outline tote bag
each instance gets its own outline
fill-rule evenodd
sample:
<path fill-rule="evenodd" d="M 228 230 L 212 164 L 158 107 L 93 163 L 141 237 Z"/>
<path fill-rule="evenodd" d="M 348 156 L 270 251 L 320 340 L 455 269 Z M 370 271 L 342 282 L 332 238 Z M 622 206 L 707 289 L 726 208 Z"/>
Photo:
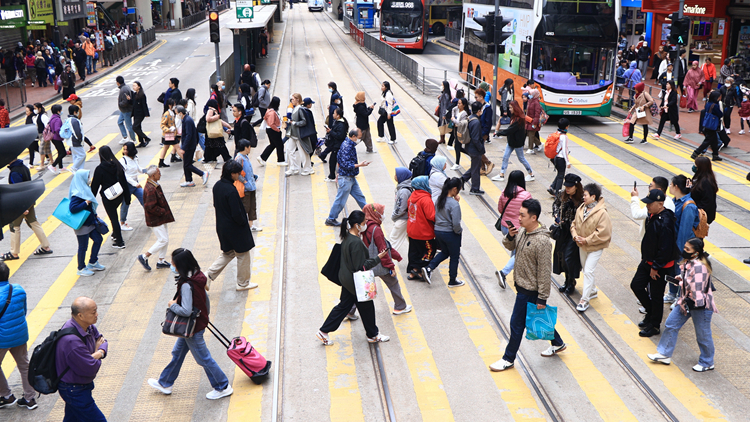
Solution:
<path fill-rule="evenodd" d="M 70 199 L 66 197 L 62 199 L 52 215 L 62 222 L 75 230 L 80 229 L 91 214 L 91 212 L 87 210 L 82 211 L 74 214 L 70 212 Z"/>
<path fill-rule="evenodd" d="M 353 277 L 357 301 L 360 302 L 373 301 L 377 296 L 377 289 L 374 274 L 372 270 L 366 270 L 353 273 Z"/>
<path fill-rule="evenodd" d="M 547 305 L 544 309 L 537 309 L 536 303 L 528 302 L 527 305 L 526 328 L 526 333 L 525 337 L 530 340 L 554 340 L 554 334 L 557 318 L 557 307 Z"/>
<path fill-rule="evenodd" d="M 216 138 L 223 137 L 223 133 L 222 124 L 220 119 L 213 122 L 206 122 L 207 138 Z"/>
<path fill-rule="evenodd" d="M 369 257 L 372 258 L 378 258 L 379 250 L 378 252 L 377 246 L 374 241 L 374 231 L 376 226 L 374 226 L 370 234 L 370 243 L 368 247 Z M 378 265 L 371 270 L 376 277 L 382 276 L 390 274 L 390 270 L 384 267 L 381 261 Z M 390 243 L 386 239 L 386 243 L 388 248 L 388 256 L 391 257 L 391 253 L 390 249 L 391 247 Z"/>

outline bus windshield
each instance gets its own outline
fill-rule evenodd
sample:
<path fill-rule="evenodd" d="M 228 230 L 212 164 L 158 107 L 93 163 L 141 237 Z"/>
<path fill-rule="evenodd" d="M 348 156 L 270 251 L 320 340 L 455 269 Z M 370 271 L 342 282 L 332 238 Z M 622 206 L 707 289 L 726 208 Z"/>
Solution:
<path fill-rule="evenodd" d="M 608 47 L 587 46 L 578 44 L 558 44 L 545 42 L 543 43 L 536 43 L 533 68 L 533 80 L 552 89 L 571 91 L 588 91 L 597 90 L 612 83 L 614 60 L 613 49 Z"/>
<path fill-rule="evenodd" d="M 396 37 L 407 37 L 419 35 L 422 31 L 424 18 L 421 11 L 404 11 L 382 10 L 381 30 L 385 34 Z"/>

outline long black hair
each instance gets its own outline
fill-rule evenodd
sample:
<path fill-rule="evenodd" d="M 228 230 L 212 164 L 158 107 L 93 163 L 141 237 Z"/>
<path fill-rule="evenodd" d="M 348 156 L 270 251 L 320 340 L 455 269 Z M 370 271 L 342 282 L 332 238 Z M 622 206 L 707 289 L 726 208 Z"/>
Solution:
<path fill-rule="evenodd" d="M 391 91 L 390 81 L 383 81 L 382 83 L 386 90 L 382 92 L 382 97 L 385 97 L 387 93 L 387 92 Z"/>
<path fill-rule="evenodd" d="M 280 98 L 275 96 L 274 96 L 271 101 L 269 105 L 269 108 L 275 110 L 277 113 L 280 106 Z"/>
<path fill-rule="evenodd" d="M 116 158 L 114 154 L 109 146 L 105 145 L 99 149 L 99 157 L 101 163 L 108 162 L 115 166 L 118 173 L 124 173 L 123 167 Z"/>
<path fill-rule="evenodd" d="M 199 264 L 190 250 L 183 248 L 178 248 L 173 251 L 171 256 L 173 264 L 179 275 L 178 283 L 187 279 L 189 274 L 195 274 L 201 271 Z"/>
<path fill-rule="evenodd" d="M 134 159 L 135 158 L 137 154 L 137 150 L 134 143 L 129 141 L 124 144 L 124 148 L 125 147 L 127 151 L 126 155 L 132 159 Z"/>
<path fill-rule="evenodd" d="M 185 98 L 194 102 L 195 102 L 195 92 L 196 92 L 194 88 L 190 88 L 186 91 Z"/>
<path fill-rule="evenodd" d="M 349 230 L 353 225 L 363 223 L 365 220 L 365 214 L 360 210 L 353 210 L 349 215 L 349 216 L 343 219 L 340 228 L 340 239 L 343 241 L 346 237 Z"/>
<path fill-rule="evenodd" d="M 216 94 L 216 99 L 218 104 L 222 107 L 223 107 L 225 102 L 224 100 L 224 96 L 220 90 L 219 89 L 217 84 L 212 84 L 211 87 L 212 92 Z"/>
<path fill-rule="evenodd" d="M 697 257 L 707 268 L 710 275 L 712 271 L 712 266 L 710 261 L 708 258 L 709 254 L 704 250 L 704 242 L 701 238 L 694 237 L 687 241 L 698 255 Z"/>
<path fill-rule="evenodd" d="M 142 85 L 139 81 L 134 81 L 133 83 L 138 85 L 139 88 L 138 91 L 135 96 L 137 97 L 135 98 L 141 98 L 145 97 L 145 92 Z"/>
<path fill-rule="evenodd" d="M 513 170 L 508 177 L 508 181 L 505 188 L 504 192 L 503 192 L 508 201 L 512 200 L 518 192 L 519 188 L 526 189 L 525 178 L 523 172 L 519 170 Z"/>
<path fill-rule="evenodd" d="M 438 210 L 442 210 L 445 206 L 448 195 L 453 188 L 458 188 L 459 192 L 462 189 L 463 185 L 462 179 L 454 177 L 455 178 L 450 178 L 445 181 L 440 194 L 437 201 L 436 205 Z"/>
<path fill-rule="evenodd" d="M 449 82 L 447 81 L 443 81 L 443 88 L 442 93 L 447 93 L 449 97 L 449 99 L 452 99 L 451 91 Z"/>
<path fill-rule="evenodd" d="M 688 178 L 684 175 L 680 174 L 673 177 L 671 181 L 672 185 L 676 187 L 684 195 L 690 194 L 691 189 L 688 185 Z"/>

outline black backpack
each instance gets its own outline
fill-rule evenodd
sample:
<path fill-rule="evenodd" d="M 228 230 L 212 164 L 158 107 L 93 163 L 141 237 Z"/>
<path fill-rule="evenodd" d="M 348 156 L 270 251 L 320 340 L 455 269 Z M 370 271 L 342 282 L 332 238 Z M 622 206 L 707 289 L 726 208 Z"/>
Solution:
<path fill-rule="evenodd" d="M 412 179 L 416 177 L 425 175 L 430 176 L 426 173 L 427 163 L 427 159 L 434 156 L 434 154 L 430 154 L 423 151 L 416 156 L 412 159 L 409 165 L 409 169 L 412 173 Z"/>
<path fill-rule="evenodd" d="M 254 109 L 259 107 L 259 91 L 255 91 L 250 101 L 250 107 Z"/>
<path fill-rule="evenodd" d="M 56 348 L 58 340 L 67 335 L 76 335 L 85 343 L 84 339 L 80 335 L 76 327 L 71 327 L 52 332 L 42 343 L 35 347 L 32 355 L 29 361 L 28 380 L 32 387 L 38 392 L 42 394 L 53 394 L 57 391 L 60 380 L 70 368 L 66 368 L 58 378 L 56 363 Z"/>

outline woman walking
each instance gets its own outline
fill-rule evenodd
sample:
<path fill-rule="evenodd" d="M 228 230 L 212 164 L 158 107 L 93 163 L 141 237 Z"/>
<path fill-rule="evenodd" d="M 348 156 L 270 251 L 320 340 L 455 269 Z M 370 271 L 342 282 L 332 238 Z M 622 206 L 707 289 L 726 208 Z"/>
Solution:
<path fill-rule="evenodd" d="M 657 132 L 654 136 L 655 138 L 659 139 L 666 122 L 669 120 L 674 127 L 676 132 L 675 138 L 681 138 L 681 133 L 679 123 L 679 97 L 673 80 L 671 80 L 666 83 L 666 90 L 663 96 L 661 106 L 662 111 Z"/>
<path fill-rule="evenodd" d="M 633 104 L 629 111 L 630 118 L 629 122 L 629 135 L 624 143 L 633 144 L 633 136 L 636 124 L 643 126 L 643 138 L 640 144 L 647 144 L 648 129 L 651 122 L 651 113 L 650 108 L 654 101 L 652 97 L 648 93 L 644 92 L 645 86 L 644 82 L 640 82 L 634 86 L 635 92 L 635 99 Z"/>
<path fill-rule="evenodd" d="M 530 117 L 532 121 L 525 120 L 525 128 L 528 139 L 528 145 L 529 149 L 525 153 L 534 154 L 540 150 L 541 143 L 539 135 L 540 126 L 540 118 L 542 110 L 539 99 L 539 91 L 536 89 L 531 89 L 529 92 L 530 97 L 527 104 L 527 109 L 526 116 Z"/>
<path fill-rule="evenodd" d="M 374 109 L 375 103 L 371 106 L 368 107 L 365 103 L 366 98 L 365 96 L 365 92 L 358 92 L 355 96 L 355 102 L 353 106 L 354 112 L 356 116 L 356 122 L 355 120 L 356 127 L 361 130 L 361 138 L 365 145 L 367 153 L 374 153 L 369 122 L 369 117 Z"/>
<path fill-rule="evenodd" d="M 25 107 L 25 125 L 36 125 L 36 113 L 34 105 L 28 103 Z M 28 145 L 29 157 L 29 167 L 34 167 L 34 161 L 35 153 L 39 151 L 39 143 L 37 139 L 35 139 Z"/>
<path fill-rule="evenodd" d="M 526 180 L 531 181 L 535 180 L 532 168 L 525 158 L 523 149 L 525 140 L 527 133 L 525 129 L 525 115 L 521 107 L 514 99 L 510 104 L 511 123 L 507 128 L 498 132 L 498 136 L 506 136 L 507 140 L 507 145 L 505 149 L 501 170 L 501 173 L 491 178 L 491 180 L 501 182 L 505 180 L 505 173 L 507 169 L 511 153 L 515 151 L 516 155 L 525 168 L 528 173 Z"/>
<path fill-rule="evenodd" d="M 174 107 L 175 103 L 173 99 L 168 99 L 165 104 L 167 109 L 162 116 L 160 126 L 163 134 L 162 139 L 162 144 L 163 146 L 160 152 L 158 168 L 163 168 L 170 167 L 170 165 L 165 163 L 164 160 L 168 150 L 172 147 L 173 153 L 171 162 L 174 162 L 174 155 L 177 151 L 177 146 L 179 142 L 176 139 L 176 132 Z"/>
<path fill-rule="evenodd" d="M 680 265 L 681 275 L 676 278 L 680 286 L 680 296 L 677 303 L 668 316 L 655 354 L 649 354 L 648 358 L 655 362 L 669 365 L 677 342 L 679 331 L 688 319 L 692 318 L 700 353 L 698 363 L 691 368 L 697 372 L 704 372 L 714 369 L 714 346 L 711 329 L 711 323 L 712 315 L 718 312 L 713 296 L 713 286 L 711 278 L 712 266 L 704 249 L 704 241 L 698 238 L 692 238 L 685 243 L 681 254 L 685 261 Z"/>
<path fill-rule="evenodd" d="M 390 290 L 394 301 L 394 307 L 393 314 L 398 315 L 410 312 L 413 306 L 407 304 L 400 290 L 395 266 L 394 259 L 400 262 L 402 258 L 398 251 L 390 248 L 382 230 L 382 219 L 384 215 L 385 207 L 380 204 L 373 203 L 366 205 L 363 209 L 367 226 L 366 231 L 362 233 L 362 240 L 372 256 L 371 245 L 374 241 L 377 251 L 389 250 L 387 254 L 380 259 L 380 265 L 389 273 L 379 276 Z"/>
<path fill-rule="evenodd" d="M 439 251 L 426 267 L 421 268 L 423 277 L 431 284 L 431 274 L 439 264 L 449 257 L 449 280 L 448 287 L 459 287 L 465 285 L 464 281 L 457 279 L 457 274 L 460 257 L 460 252 L 462 236 L 460 200 L 459 194 L 464 182 L 459 178 L 452 178 L 445 181 L 436 203 L 435 220 L 435 236 Z"/>
<path fill-rule="evenodd" d="M 510 102 L 514 100 L 514 91 L 513 80 L 509 78 L 505 80 L 504 84 L 498 93 L 500 101 L 501 111 L 501 118 L 499 118 L 496 127 L 496 132 L 500 130 L 504 119 L 509 119 L 510 113 Z"/>
<path fill-rule="evenodd" d="M 692 181 L 691 195 L 698 208 L 704 210 L 707 216 L 707 223 L 710 224 L 715 220 L 717 205 L 716 200 L 719 189 L 715 175 L 712 169 L 712 162 L 706 157 L 698 157 L 695 159 L 694 174 Z"/>
<path fill-rule="evenodd" d="M 133 130 L 138 137 L 139 142 L 138 147 L 146 147 L 151 140 L 143 131 L 142 127 L 142 123 L 145 118 L 150 116 L 146 96 L 141 84 L 139 81 L 134 81 L 132 85 L 133 93 L 132 99 L 133 107 L 132 115 L 133 119 Z"/>
<path fill-rule="evenodd" d="M 579 248 L 580 260 L 584 275 L 584 285 L 580 301 L 576 308 L 580 312 L 585 312 L 589 307 L 590 300 L 597 297 L 598 293 L 594 279 L 594 271 L 604 249 L 608 247 L 611 240 L 612 224 L 606 208 L 604 199 L 601 195 L 601 187 L 594 183 L 583 186 L 583 203 L 576 211 L 575 217 L 571 227 L 571 236 Z"/>
<path fill-rule="evenodd" d="M 61 118 L 62 106 L 58 104 L 56 104 L 51 107 L 51 115 L 49 123 L 50 129 L 52 133 L 52 143 L 55 147 L 57 154 L 56 158 L 48 168 L 49 171 L 56 174 L 63 170 L 63 158 L 67 155 L 63 139 L 59 133 L 63 123 Z"/>
<path fill-rule="evenodd" d="M 659 46 L 658 51 L 654 54 L 653 59 L 653 69 L 651 79 L 657 79 L 659 74 L 659 70 L 663 61 L 667 60 L 668 52 L 665 51 L 663 46 Z"/>
<path fill-rule="evenodd" d="M 448 177 L 445 173 L 447 158 L 444 156 L 434 156 L 431 161 L 431 168 L 429 178 L 429 184 L 431 191 L 431 197 L 434 203 L 436 203 L 442 191 L 443 186 Z"/>
<path fill-rule="evenodd" d="M 565 283 L 558 289 L 570 296 L 575 290 L 576 280 L 579 276 L 581 269 L 581 263 L 579 249 L 572 236 L 571 226 L 575 218 L 576 211 L 581 205 L 583 201 L 583 188 L 581 184 L 581 179 L 577 174 L 570 173 L 565 176 L 564 188 L 558 195 L 553 203 L 552 214 L 555 221 L 556 228 L 551 230 L 555 245 L 553 256 L 553 274 L 565 273 Z"/>
<path fill-rule="evenodd" d="M 197 121 L 196 92 L 194 88 L 189 88 L 186 92 L 185 98 L 187 101 L 185 107 L 189 115 L 197 122 Z"/>
<path fill-rule="evenodd" d="M 719 90 L 721 94 L 720 100 L 723 106 L 723 121 L 726 134 L 731 134 L 730 128 L 731 124 L 731 115 L 734 107 L 740 103 L 741 99 L 738 98 L 737 91 L 738 91 L 734 85 L 735 80 L 732 76 L 725 79 L 724 83 L 719 86 Z"/>
<path fill-rule="evenodd" d="M 721 128 L 721 120 L 723 113 L 718 102 L 720 95 L 720 91 L 712 91 L 709 96 L 704 109 L 705 114 L 701 113 L 704 118 L 699 121 L 699 132 L 704 133 L 704 141 L 695 149 L 691 155 L 691 159 L 696 159 L 698 156 L 707 151 L 709 146 L 712 148 L 712 159 L 715 161 L 724 161 L 719 155 L 718 132 Z M 713 123 L 712 128 L 703 124 L 710 113 L 714 116 L 709 121 Z"/>
<path fill-rule="evenodd" d="M 159 379 L 148 378 L 148 384 L 155 389 L 167 395 L 172 394 L 172 388 L 178 376 L 187 353 L 190 351 L 197 364 L 203 368 L 213 389 L 205 397 L 211 401 L 232 395 L 233 390 L 225 374 L 212 357 L 206 345 L 204 338 L 205 329 L 209 323 L 210 302 L 205 288 L 207 279 L 193 255 L 189 250 L 180 248 L 172 252 L 172 264 L 177 272 L 177 290 L 173 299 L 168 302 L 167 306 L 175 314 L 182 317 L 190 317 L 196 309 L 199 311 L 193 336 L 188 338 L 179 337 L 176 341 L 172 351 L 172 358 L 170 362 L 161 373 Z"/>
<path fill-rule="evenodd" d="M 391 90 L 390 82 L 384 80 L 381 85 L 382 98 L 380 106 L 379 115 L 380 116 L 377 123 L 379 142 L 385 142 L 385 137 L 384 124 L 387 124 L 390 137 L 389 144 L 395 144 L 396 140 L 396 132 L 393 120 L 394 114 L 395 99 Z"/>
<path fill-rule="evenodd" d="M 691 113 L 698 109 L 697 102 L 697 95 L 700 88 L 705 82 L 704 72 L 698 68 L 698 61 L 693 61 L 691 67 L 687 72 L 683 82 L 687 96 L 687 104 L 688 112 Z"/>
<path fill-rule="evenodd" d="M 407 233 L 409 241 L 408 261 L 407 270 L 409 274 L 408 279 L 413 280 L 425 281 L 422 276 L 422 268 L 428 265 L 434 256 L 435 252 L 434 242 L 435 206 L 432 200 L 428 176 L 418 176 L 411 181 L 413 191 L 409 197 L 408 206 Z"/>
<path fill-rule="evenodd" d="M 526 185 L 523 173 L 519 170 L 514 170 L 509 174 L 508 181 L 505 188 L 498 201 L 498 211 L 500 212 L 501 230 L 503 235 L 507 235 L 509 230 L 507 222 L 509 220 L 514 227 L 521 227 L 519 222 L 520 210 L 522 203 L 527 199 L 532 199 L 531 194 L 525 190 Z M 515 260 L 516 250 L 512 250 L 511 256 L 506 265 L 503 269 L 495 272 L 499 285 L 503 288 L 507 287 L 506 278 L 514 268 Z"/>
<path fill-rule="evenodd" d="M 294 92 L 293 97 L 294 108 L 292 114 L 291 121 L 287 128 L 286 134 L 289 139 L 285 147 L 289 163 L 289 168 L 285 173 L 286 177 L 298 174 L 305 176 L 313 174 L 312 166 L 309 154 L 305 151 L 300 134 L 300 128 L 308 124 L 305 115 L 302 95 Z M 335 121 L 332 126 L 329 130 L 331 139 L 335 137 L 334 133 L 339 133 L 338 126 L 341 120 L 343 119 L 341 109 L 336 109 L 337 111 L 333 114 Z M 348 130 L 348 125 L 343 133 L 343 137 L 339 143 L 330 161 L 331 174 L 328 178 L 335 178 L 336 154 Z"/>
<path fill-rule="evenodd" d="M 68 199 L 70 200 L 69 210 L 73 215 L 87 210 L 90 214 L 79 229 L 74 230 L 77 237 L 78 247 L 77 256 L 78 266 L 77 276 L 90 276 L 94 275 L 94 271 L 103 271 L 107 268 L 98 262 L 98 254 L 103 240 L 102 236 L 96 228 L 95 224 L 97 217 L 96 211 L 98 204 L 95 196 L 89 184 L 89 177 L 90 171 L 81 169 L 75 172 L 70 186 Z M 85 259 L 88 248 L 89 238 L 93 241 L 88 264 L 85 263 Z"/>
<path fill-rule="evenodd" d="M 458 90 L 457 95 L 458 99 L 456 105 L 452 110 L 451 122 L 454 128 L 458 126 L 459 122 L 466 120 L 470 114 L 470 110 L 468 100 L 463 97 L 463 90 Z M 456 171 L 460 169 L 460 163 L 461 153 L 463 150 L 463 144 L 457 139 L 456 132 L 452 130 L 448 148 L 450 149 L 451 145 L 455 144 L 455 155 L 456 159 L 455 163 L 450 169 Z"/>
<path fill-rule="evenodd" d="M 261 167 L 265 166 L 266 162 L 274 150 L 276 151 L 277 165 L 282 166 L 287 166 L 284 156 L 284 145 L 281 134 L 281 122 L 278 110 L 280 103 L 279 97 L 273 97 L 267 110 L 263 118 L 266 125 L 265 131 L 269 141 L 269 144 L 257 159 Z"/>
<path fill-rule="evenodd" d="M 124 200 L 129 205 L 131 200 L 130 195 L 125 195 L 124 192 L 130 192 L 129 185 L 122 166 L 117 160 L 111 149 L 107 146 L 102 146 L 99 151 L 100 164 L 95 168 L 93 178 L 91 184 L 91 191 L 95 196 L 99 193 L 102 204 L 109 218 L 112 228 L 113 248 L 125 249 L 125 245 L 118 216 L 117 209 Z M 108 197 L 107 190 L 117 184 L 119 184 L 122 191 L 119 195 Z"/>
<path fill-rule="evenodd" d="M 451 133 L 451 129 L 449 126 L 450 120 L 450 116 L 448 115 L 452 100 L 450 85 L 448 81 L 443 81 L 443 88 L 442 92 L 438 97 L 438 101 L 439 101 L 437 113 L 438 121 L 437 123 L 440 136 L 440 144 L 445 144 L 445 135 Z"/>
<path fill-rule="evenodd" d="M 397 167 L 395 170 L 394 179 L 397 184 L 395 192 L 395 202 L 391 218 L 394 223 L 389 237 L 391 240 L 393 249 L 400 250 L 407 241 L 408 203 L 413 190 L 411 186 L 411 178 L 412 174 L 410 170 L 404 167 Z"/>
<path fill-rule="evenodd" d="M 223 135 L 211 137 L 207 135 L 206 145 L 204 159 L 205 162 L 215 162 L 220 154 L 224 162 L 228 162 L 231 158 L 227 148 L 225 139 Z M 208 100 L 206 105 L 207 109 L 205 119 L 207 124 L 219 121 L 223 128 L 230 128 L 231 126 L 220 118 L 220 114 L 218 102 L 214 99 Z"/>
<path fill-rule="evenodd" d="M 33 123 L 37 126 L 38 137 L 36 142 L 38 145 L 40 156 L 40 163 L 36 170 L 40 171 L 45 168 L 45 159 L 48 164 L 52 164 L 51 145 L 50 141 L 45 141 L 42 135 L 50 120 L 45 111 L 43 104 L 39 103 L 34 103 L 34 110 Z M 33 149 L 29 148 L 31 155 L 31 160 L 33 160 Z"/>
<path fill-rule="evenodd" d="M 340 230 L 341 246 L 341 258 L 338 276 L 342 286 L 339 303 L 332 309 L 324 323 L 316 334 L 317 338 L 322 341 L 324 346 L 333 345 L 333 341 L 328 334 L 336 330 L 355 304 L 359 311 L 369 343 L 388 342 L 390 337 L 380 334 L 376 323 L 374 301 L 357 302 L 357 300 L 353 274 L 357 272 L 374 268 L 388 255 L 388 249 L 381 250 L 376 258 L 369 258 L 369 251 L 360 237 L 367 229 L 364 212 L 358 210 L 353 210 L 348 217 L 343 219 Z"/>
<path fill-rule="evenodd" d="M 569 126 L 569 120 L 563 117 L 558 120 L 558 127 L 557 132 L 552 135 L 557 135 L 557 145 L 554 158 L 550 160 L 554 166 L 557 173 L 547 192 L 554 197 L 562 188 L 564 180 L 565 171 L 571 167 L 569 156 L 568 140 L 567 133 Z"/>
<path fill-rule="evenodd" d="M 120 161 L 123 168 L 128 185 L 128 189 L 124 190 L 123 195 L 129 197 L 133 194 L 138 200 L 143 207 L 143 189 L 138 180 L 138 174 L 145 174 L 145 169 L 140 167 L 137 156 L 137 150 L 134 142 L 128 142 L 122 146 L 122 157 Z M 126 223 L 130 204 L 129 201 L 123 201 L 120 210 L 120 226 L 122 231 L 131 231 L 134 229 Z"/>

